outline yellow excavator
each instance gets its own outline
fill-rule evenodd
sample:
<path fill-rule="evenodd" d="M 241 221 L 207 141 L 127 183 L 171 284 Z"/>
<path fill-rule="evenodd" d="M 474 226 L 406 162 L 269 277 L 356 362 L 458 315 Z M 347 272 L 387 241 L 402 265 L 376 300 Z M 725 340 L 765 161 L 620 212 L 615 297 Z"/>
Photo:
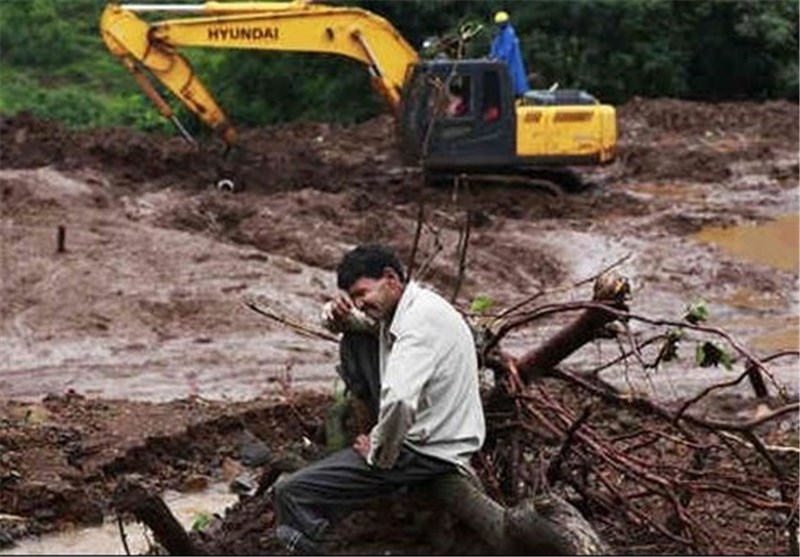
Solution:
<path fill-rule="evenodd" d="M 230 146 L 236 143 L 235 128 L 179 50 L 183 47 L 263 50 L 336 54 L 362 62 L 369 71 L 374 88 L 387 102 L 396 117 L 398 135 L 406 163 L 438 175 L 486 175 L 551 180 L 570 189 L 581 184 L 568 169 L 574 165 L 601 165 L 614 160 L 617 138 L 616 109 L 600 102 L 584 91 L 551 89 L 530 91 L 521 98 L 515 97 L 506 64 L 488 59 L 471 59 L 443 56 L 424 60 L 389 21 L 365 9 L 296 0 L 289 2 L 208 2 L 200 4 L 107 4 L 99 24 L 105 44 L 130 73 L 161 114 L 172 121 L 186 139 L 193 141 L 153 82 L 160 82 Z M 467 40 L 480 26 L 463 29 L 457 41 Z M 170 18 L 153 21 L 153 14 L 170 14 Z M 457 97 L 459 101 L 454 111 L 452 100 Z"/>

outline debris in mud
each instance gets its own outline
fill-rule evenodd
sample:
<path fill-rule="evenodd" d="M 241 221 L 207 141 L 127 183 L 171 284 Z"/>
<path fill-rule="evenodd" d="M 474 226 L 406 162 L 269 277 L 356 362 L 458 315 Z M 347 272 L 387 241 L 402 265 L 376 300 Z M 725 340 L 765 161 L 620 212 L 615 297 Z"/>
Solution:
<path fill-rule="evenodd" d="M 489 293 L 498 308 L 574 282 L 622 255 L 599 256 L 609 245 L 640 250 L 638 283 L 650 288 L 638 312 L 663 316 L 666 305 L 657 305 L 661 289 L 682 300 L 703 291 L 723 300 L 739 287 L 770 294 L 770 306 L 734 311 L 720 302 L 714 309 L 738 325 L 737 338 L 756 329 L 757 319 L 772 319 L 785 329 L 796 328 L 796 271 L 751 266 L 690 243 L 700 227 L 768 219 L 796 209 L 798 105 L 784 102 L 709 104 L 637 99 L 620 108 L 620 158 L 610 166 L 590 171 L 599 188 L 557 199 L 527 189 L 465 184 L 464 189 L 423 188 L 418 175 L 399 166 L 388 117 L 350 127 L 304 124 L 245 131 L 240 160 L 245 190 L 231 195 L 213 188 L 219 171 L 215 144 L 196 151 L 177 138 L 147 136 L 123 129 L 76 132 L 22 114 L 0 118 L 0 207 L 4 251 L 1 311 L 4 343 L 0 409 L 0 543 L 97 521 L 112 514 L 111 496 L 118 481 L 134 474 L 151 490 L 192 489 L 220 480 L 242 491 L 237 505 L 192 537 L 222 553 L 280 552 L 270 533 L 274 517 L 264 490 L 290 463 L 275 464 L 275 458 L 295 452 L 314 459 L 322 447 L 328 395 L 302 393 L 301 364 L 328 381 L 336 351 L 266 335 L 275 332 L 240 309 L 240 297 L 270 269 L 271 294 L 286 302 L 286 311 L 317 307 L 330 285 L 323 281 L 346 246 L 375 238 L 410 253 L 419 212 L 425 217 L 416 263 L 431 259 L 424 278 L 450 295 L 458 278 L 456 246 L 467 211 L 483 216 L 471 230 L 468 267 L 459 301 L 464 308 L 476 294 Z M 604 406 L 601 391 L 578 397 L 583 384 L 558 382 L 588 367 L 586 357 L 564 367 L 565 376 L 537 381 L 530 394 L 543 418 L 534 436 L 513 435 L 502 423 L 514 409 L 497 409 L 495 437 L 480 468 L 488 491 L 499 498 L 555 477 L 570 502 L 577 505 L 618 553 L 786 553 L 791 547 L 782 482 L 772 482 L 777 469 L 790 485 L 797 482 L 797 415 L 780 416 L 755 428 L 770 458 L 746 443 L 692 424 L 690 441 L 671 425 L 633 408 Z M 334 530 L 333 551 L 340 553 L 468 554 L 486 549 L 458 523 L 439 530 L 441 511 L 394 498 L 357 513 Z M 212 401 L 196 396 L 160 403 L 108 399 L 105 390 L 68 392 L 96 370 L 123 395 L 158 377 L 176 391 L 144 390 L 145 395 L 200 393 L 227 396 L 202 382 L 203 371 L 253 397 L 274 385 L 285 398 L 246 402 Z M 703 420 L 753 420 L 786 403 L 770 385 L 770 397 L 757 401 L 738 392 L 709 395 L 696 407 Z M 611 464 L 658 461 L 650 471 L 690 498 L 683 506 L 638 491 L 579 492 L 601 478 L 627 488 L 631 479 Z M 62 223 L 70 230 L 66 254 L 55 262 L 55 228 Z M 545 469 L 508 467 L 514 445 L 522 462 L 549 463 Z M 663 493 L 659 480 L 638 469 L 648 490 Z M 591 449 L 596 440 L 613 440 L 618 454 Z M 628 384 L 632 398 L 660 373 L 644 374 L 643 384 Z M 596 366 L 613 357 L 599 340 Z M 582 245 L 580 271 L 566 252 Z M 553 324 L 524 330 L 539 339 Z M 294 368 L 296 389 L 280 390 Z M 580 420 L 588 400 L 595 400 L 585 423 Z M 631 361 L 656 357 L 643 348 Z M 271 343 L 288 347 L 264 356 Z M 253 351 L 249 360 L 224 359 Z M 726 489 L 737 483 L 737 503 Z M 676 507 L 685 515 L 669 520 Z M 683 389 L 683 401 L 697 393 Z"/>
<path fill-rule="evenodd" d="M 164 404 L 87 398 L 74 392 L 63 395 L 48 395 L 41 403 L 5 402 L 0 405 L 0 418 L 3 426 L 0 435 L 0 506 L 5 514 L 21 517 L 9 530 L 2 528 L 6 535 L 43 533 L 70 524 L 93 524 L 102 521 L 104 514 L 110 512 L 110 497 L 115 484 L 130 473 L 144 478 L 149 486 L 159 489 L 187 489 L 192 478 L 203 476 L 222 481 L 227 473 L 225 463 L 232 459 L 253 463 L 252 444 L 243 443 L 241 439 L 258 437 L 270 440 L 271 450 L 278 450 L 308 434 L 314 435 L 320 424 L 320 405 L 328 397 L 311 393 L 297 397 L 294 417 L 286 421 L 289 405 L 265 400 L 243 403 L 215 402 L 198 399 L 179 400 Z"/>

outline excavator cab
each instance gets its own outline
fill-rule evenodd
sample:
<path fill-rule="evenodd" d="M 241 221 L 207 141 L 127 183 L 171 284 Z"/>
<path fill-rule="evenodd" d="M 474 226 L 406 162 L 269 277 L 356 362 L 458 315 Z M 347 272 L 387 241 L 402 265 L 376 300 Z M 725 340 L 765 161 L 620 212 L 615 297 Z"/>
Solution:
<path fill-rule="evenodd" d="M 485 59 L 423 61 L 409 67 L 403 89 L 398 120 L 398 135 L 406 164 L 422 166 L 429 174 L 444 175 L 472 174 L 518 176 L 522 180 L 555 183 L 563 189 L 576 190 L 585 186 L 571 166 L 606 164 L 614 159 L 617 135 L 616 115 L 613 107 L 599 103 L 592 95 L 580 90 L 559 90 L 531 91 L 521 98 L 514 97 L 510 76 L 505 64 Z M 463 110 L 453 110 L 456 95 L 463 100 Z"/>
<path fill-rule="evenodd" d="M 421 164 L 429 169 L 455 169 L 466 170 L 497 167 L 513 163 L 515 152 L 515 113 L 510 78 L 504 64 L 487 60 L 433 60 L 419 63 L 409 68 L 402 95 L 398 121 L 398 130 L 402 151 L 408 164 Z"/>

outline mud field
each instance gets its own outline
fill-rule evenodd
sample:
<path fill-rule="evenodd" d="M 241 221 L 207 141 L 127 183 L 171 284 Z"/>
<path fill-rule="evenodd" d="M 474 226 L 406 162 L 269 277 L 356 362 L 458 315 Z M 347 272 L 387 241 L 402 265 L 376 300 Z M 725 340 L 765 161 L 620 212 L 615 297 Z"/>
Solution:
<path fill-rule="evenodd" d="M 122 128 L 74 132 L 23 114 L 0 119 L 0 219 L 2 223 L 0 413 L 0 551 L 14 551 L 14 543 L 45 532 L 68 531 L 113 519 L 109 496 L 119 479 L 132 474 L 154 489 L 191 493 L 268 471 L 247 459 L 255 437 L 279 455 L 286 449 L 309 452 L 324 436 L 321 424 L 334 382 L 336 344 L 301 334 L 244 306 L 250 300 L 290 320 L 315 325 L 320 305 L 334 293 L 333 269 L 344 251 L 362 241 L 392 243 L 408 259 L 421 208 L 425 217 L 416 262 L 431 260 L 422 279 L 449 295 L 458 279 L 458 234 L 468 210 L 473 216 L 466 271 L 456 304 L 465 310 L 476 295 L 488 294 L 502 309 L 544 288 L 552 301 L 590 299 L 592 286 L 570 287 L 616 262 L 632 283 L 632 312 L 678 320 L 690 301 L 708 300 L 713 326 L 724 328 L 758 355 L 798 349 L 798 105 L 782 102 L 713 105 L 666 100 L 634 100 L 619 109 L 621 139 L 618 160 L 608 167 L 581 171 L 595 186 L 581 193 L 555 196 L 541 189 L 464 181 L 458 186 L 425 186 L 417 171 L 400 166 L 391 119 L 383 117 L 352 127 L 307 123 L 240 132 L 243 148 L 234 159 L 242 192 L 217 191 L 220 149 L 212 143 L 198 152 L 177 138 L 148 137 Z M 376 527 L 369 509 L 344 525 L 337 553 L 443 553 L 430 535 L 400 527 L 404 510 L 396 521 Z M 273 518 L 267 504 L 242 495 L 238 515 L 213 523 L 205 536 L 236 532 L 225 552 L 244 554 L 279 551 L 269 536 Z M 721 535 L 737 553 L 786 553 L 785 531 L 734 511 Z M 721 368 L 696 368 L 690 358 L 659 372 L 649 384 L 653 398 L 682 400 L 727 373 Z M 512 355 L 536 346 L 565 323 L 557 317 L 515 333 L 503 342 Z M 643 539 L 600 528 L 618 553 L 671 553 L 675 547 L 647 545 Z M 797 358 L 781 358 L 771 369 L 792 398 L 798 396 Z M 713 409 L 744 417 L 755 408 L 745 384 Z M 564 364 L 578 370 L 596 360 L 600 347 L 587 345 Z M 781 426 L 782 443 L 797 446 L 797 415 Z M 64 227 L 65 251 L 57 252 L 57 228 Z"/>

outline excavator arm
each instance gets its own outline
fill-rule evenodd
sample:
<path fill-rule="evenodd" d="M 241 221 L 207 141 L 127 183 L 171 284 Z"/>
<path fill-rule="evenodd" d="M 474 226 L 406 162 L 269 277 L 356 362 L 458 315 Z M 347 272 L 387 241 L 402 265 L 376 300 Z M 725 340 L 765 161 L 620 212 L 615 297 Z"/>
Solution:
<path fill-rule="evenodd" d="M 401 92 L 408 67 L 418 61 L 417 53 L 388 21 L 361 8 L 329 6 L 296 0 L 291 2 L 208 2 L 196 5 L 178 4 L 108 4 L 100 21 L 101 34 L 110 52 L 119 59 L 161 114 L 172 121 L 185 137 L 189 137 L 166 101 L 155 88 L 151 77 L 161 83 L 229 145 L 235 141 L 235 131 L 224 112 L 197 76 L 188 60 L 179 51 L 179 47 L 231 48 L 336 54 L 356 60 L 368 66 L 375 90 L 397 111 L 400 104 Z M 181 17 L 149 23 L 137 15 L 146 12 L 180 13 Z"/>

